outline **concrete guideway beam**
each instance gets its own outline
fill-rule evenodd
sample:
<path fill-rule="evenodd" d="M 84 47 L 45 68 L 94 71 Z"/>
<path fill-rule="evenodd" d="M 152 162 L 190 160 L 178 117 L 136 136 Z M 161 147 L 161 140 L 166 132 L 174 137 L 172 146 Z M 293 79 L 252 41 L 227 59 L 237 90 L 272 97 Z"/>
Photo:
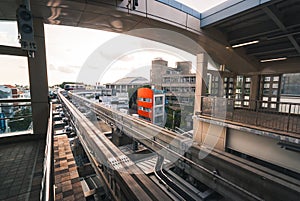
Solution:
<path fill-rule="evenodd" d="M 196 163 L 202 165 L 212 171 L 216 169 L 219 175 L 238 185 L 242 188 L 255 195 L 262 200 L 297 200 L 300 192 L 300 184 L 298 180 L 294 179 L 258 165 L 223 152 L 214 150 L 203 159 L 199 159 L 199 149 L 203 153 L 208 151 L 204 147 L 192 146 L 189 153 L 190 154 L 189 158 Z M 199 170 L 192 163 L 185 168 L 186 173 L 189 174 L 196 179 L 203 182 L 214 190 L 230 198 L 237 196 L 228 190 L 228 186 L 222 185 L 222 181 L 207 177 L 210 175 L 199 174 Z"/>

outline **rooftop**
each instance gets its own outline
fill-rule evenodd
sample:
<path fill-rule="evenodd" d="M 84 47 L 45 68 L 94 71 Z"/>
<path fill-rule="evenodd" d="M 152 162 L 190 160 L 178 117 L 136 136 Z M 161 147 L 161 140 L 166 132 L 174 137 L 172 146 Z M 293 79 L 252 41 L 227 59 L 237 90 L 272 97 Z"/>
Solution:
<path fill-rule="evenodd" d="M 146 78 L 142 77 L 124 77 L 126 78 L 122 78 L 113 83 L 113 84 L 120 85 L 133 85 L 148 84 L 149 82 Z"/>

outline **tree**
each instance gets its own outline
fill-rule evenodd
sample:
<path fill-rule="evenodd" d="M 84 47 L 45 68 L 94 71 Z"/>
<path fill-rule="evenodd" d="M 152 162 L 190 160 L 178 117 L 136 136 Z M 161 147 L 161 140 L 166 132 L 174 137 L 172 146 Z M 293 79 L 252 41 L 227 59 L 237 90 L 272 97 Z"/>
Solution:
<path fill-rule="evenodd" d="M 26 107 L 15 112 L 14 117 L 15 119 L 8 122 L 8 126 L 9 126 L 12 132 L 21 131 L 27 130 L 30 125 L 32 121 L 32 115 L 31 108 L 27 106 L 28 107 Z"/>

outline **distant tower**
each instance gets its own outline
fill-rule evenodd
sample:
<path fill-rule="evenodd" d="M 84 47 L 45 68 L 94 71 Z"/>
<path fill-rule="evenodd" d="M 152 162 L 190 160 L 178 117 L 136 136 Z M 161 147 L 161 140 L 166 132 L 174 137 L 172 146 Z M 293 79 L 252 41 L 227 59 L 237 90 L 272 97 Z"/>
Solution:
<path fill-rule="evenodd" d="M 176 62 L 177 70 L 178 71 L 180 71 L 182 75 L 184 75 L 191 74 L 192 66 L 192 62 L 190 61 L 183 61 L 181 62 Z"/>
<path fill-rule="evenodd" d="M 150 74 L 150 83 L 155 86 L 156 89 L 162 89 L 162 85 L 163 79 L 162 75 L 166 74 L 168 67 L 168 61 L 166 61 L 161 58 L 157 58 L 153 60 L 152 63 Z"/>

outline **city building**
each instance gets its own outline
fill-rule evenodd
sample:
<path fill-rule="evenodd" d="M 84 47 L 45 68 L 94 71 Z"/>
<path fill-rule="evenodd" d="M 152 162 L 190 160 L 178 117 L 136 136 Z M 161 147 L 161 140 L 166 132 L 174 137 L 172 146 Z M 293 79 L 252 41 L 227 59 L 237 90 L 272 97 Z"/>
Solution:
<path fill-rule="evenodd" d="M 192 120 L 194 105 L 195 86 L 196 80 L 196 74 L 192 72 L 192 62 L 188 61 L 176 62 L 176 68 L 168 67 L 168 62 L 160 58 L 155 58 L 152 62 L 150 77 L 151 83 L 153 86 L 164 91 L 165 91 L 166 95 L 168 114 L 167 122 L 166 126 L 173 129 L 178 128 L 187 131 L 192 129 Z"/>
<path fill-rule="evenodd" d="M 208 70 L 207 74 L 203 74 L 203 81 L 207 79 L 207 83 L 203 83 L 204 87 L 197 86 L 194 122 L 194 141 L 217 150 L 224 151 L 251 161 L 279 171 L 289 175 L 293 175 L 298 170 L 294 163 L 298 155 L 299 149 L 293 147 L 293 135 L 300 132 L 299 126 L 299 117 L 300 111 L 299 102 L 299 73 L 293 74 L 279 74 L 281 73 L 262 75 L 240 74 L 230 72 L 225 69 L 215 71 Z M 287 136 L 286 140 L 281 137 L 283 133 Z"/>
<path fill-rule="evenodd" d="M 17 88 L 14 87 L 10 85 L 0 85 L 0 98 L 4 99 L 5 98 L 16 98 L 18 93 L 18 92 Z"/>
<path fill-rule="evenodd" d="M 142 77 L 124 77 L 126 78 L 122 78 L 113 83 L 111 83 L 103 84 L 107 87 L 105 88 L 111 89 L 113 94 L 119 93 L 128 92 L 129 89 L 132 89 L 144 86 L 149 84 L 149 82 L 146 78 Z"/>
<path fill-rule="evenodd" d="M 9 89 L 10 89 L 11 93 L 11 97 L 14 98 L 18 98 L 19 96 L 19 89 L 17 87 L 10 85 L 3 85 L 6 87 Z"/>
<path fill-rule="evenodd" d="M 30 90 L 22 90 L 24 91 L 20 91 L 19 94 L 19 98 L 30 98 Z"/>
<path fill-rule="evenodd" d="M 115 110 L 121 111 L 123 113 L 128 113 L 129 106 L 129 102 L 128 93 L 116 93 L 116 95 L 112 96 L 111 95 L 107 95 L 103 94 L 103 95 L 98 97 L 100 102 L 106 106 Z"/>
<path fill-rule="evenodd" d="M 138 113 L 139 117 L 153 123 L 153 124 L 164 127 L 165 117 L 165 95 L 163 91 L 155 89 L 143 88 L 139 88 L 137 92 L 137 101 Z"/>
<path fill-rule="evenodd" d="M 150 71 L 150 81 L 151 85 L 152 85 L 157 89 L 162 89 L 163 78 L 162 75 L 166 74 L 167 70 L 169 69 L 168 65 L 168 61 L 166 61 L 161 58 L 155 58 L 152 62 L 151 68 Z"/>

